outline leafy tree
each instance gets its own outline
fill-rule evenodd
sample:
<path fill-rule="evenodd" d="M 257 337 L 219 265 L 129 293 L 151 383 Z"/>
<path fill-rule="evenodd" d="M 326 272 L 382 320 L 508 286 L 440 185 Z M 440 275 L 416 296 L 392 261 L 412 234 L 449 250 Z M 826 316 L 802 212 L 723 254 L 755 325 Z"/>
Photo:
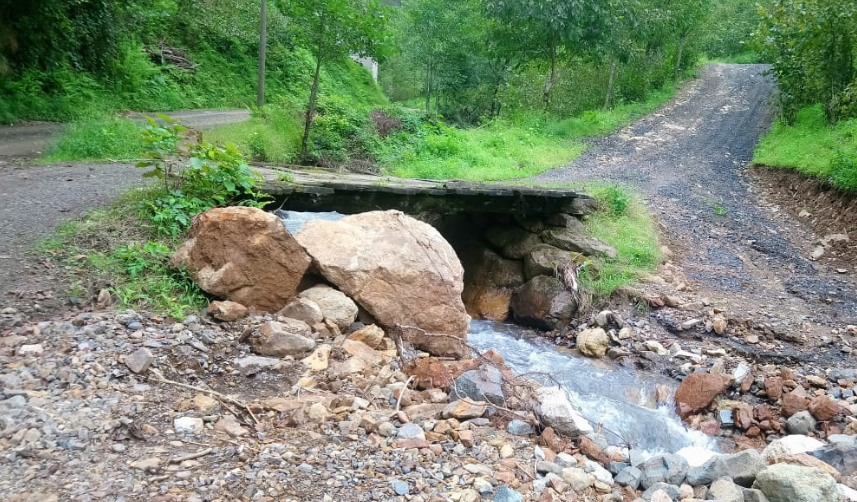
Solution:
<path fill-rule="evenodd" d="M 674 80 L 678 81 L 685 48 L 688 37 L 692 31 L 700 27 L 705 18 L 711 5 L 710 0 L 669 0 L 664 8 L 670 29 L 677 42 L 677 50 L 674 75 Z"/>
<path fill-rule="evenodd" d="M 603 32 L 602 26 L 605 19 L 605 12 L 600 2 L 585 0 L 487 0 L 488 12 L 507 28 L 503 33 L 510 38 L 503 44 L 508 47 L 513 47 L 518 56 L 526 60 L 540 60 L 548 62 L 550 69 L 543 88 L 542 101 L 545 108 L 549 107 L 552 90 L 559 78 L 558 69 L 561 57 L 567 59 L 589 47 Z"/>
<path fill-rule="evenodd" d="M 774 74 L 778 82 L 778 95 L 784 119 L 789 123 L 793 122 L 798 110 L 806 106 L 818 103 L 824 104 L 829 121 L 857 113 L 853 106 L 840 106 L 845 101 L 852 101 L 853 89 L 857 84 L 855 80 L 854 55 L 857 26 L 857 5 L 854 1 L 811 0 L 775 0 L 769 8 L 762 10 L 763 21 L 758 34 L 765 55 L 772 61 Z"/>
<path fill-rule="evenodd" d="M 320 71 L 324 63 L 341 59 L 350 55 L 369 56 L 382 61 L 392 49 L 392 38 L 388 23 L 391 11 L 377 0 L 291 0 L 282 6 L 283 10 L 292 20 L 297 41 L 312 52 L 316 62 L 305 119 L 304 132 L 301 145 L 301 157 L 306 159 L 308 155 L 308 140 L 317 105 Z"/>

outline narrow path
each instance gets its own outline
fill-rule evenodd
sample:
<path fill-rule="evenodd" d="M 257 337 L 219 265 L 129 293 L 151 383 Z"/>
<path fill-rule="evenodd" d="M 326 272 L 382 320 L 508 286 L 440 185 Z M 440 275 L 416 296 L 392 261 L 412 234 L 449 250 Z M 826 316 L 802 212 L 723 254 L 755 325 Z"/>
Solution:
<path fill-rule="evenodd" d="M 807 337 L 802 347 L 828 345 L 835 352 L 831 329 L 857 323 L 857 291 L 851 277 L 837 273 L 820 262 L 808 260 L 816 238 L 810 230 L 765 202 L 760 189 L 749 177 L 746 169 L 759 136 L 770 126 L 771 114 L 768 104 L 774 84 L 763 74 L 767 66 L 710 64 L 698 79 L 686 86 L 675 100 L 655 113 L 602 140 L 571 165 L 536 176 L 535 181 L 561 183 L 598 179 L 634 186 L 642 193 L 651 211 L 658 217 L 668 243 L 680 255 L 676 260 L 699 294 L 716 300 L 738 316 Z"/>
<path fill-rule="evenodd" d="M 77 164 L 65 163 L 43 166 L 32 166 L 29 159 L 62 129 L 62 125 L 45 123 L 16 127 L 0 127 L 0 185 L 0 233 L 3 237 L 0 241 L 0 309 L 9 306 L 31 310 L 37 303 L 42 310 L 49 311 L 63 308 L 59 285 L 67 273 L 31 256 L 32 249 L 39 239 L 47 237 L 61 221 L 77 216 L 89 209 L 105 205 L 127 189 L 143 185 L 142 172 L 131 164 Z M 250 114 L 245 110 L 195 110 L 166 113 L 189 126 L 201 129 L 248 120 Z M 144 114 L 135 114 L 131 117 L 141 118 Z"/>
<path fill-rule="evenodd" d="M 0 126 L 0 158 L 5 157 L 35 156 L 40 154 L 63 129 L 63 123 L 40 122 L 18 126 Z M 199 129 L 203 129 L 231 123 L 242 122 L 249 119 L 251 114 L 246 110 L 191 110 L 185 111 L 163 112 L 191 127 Z M 135 112 L 129 117 L 141 120 L 144 116 L 153 114 L 156 112 L 149 113 Z"/>

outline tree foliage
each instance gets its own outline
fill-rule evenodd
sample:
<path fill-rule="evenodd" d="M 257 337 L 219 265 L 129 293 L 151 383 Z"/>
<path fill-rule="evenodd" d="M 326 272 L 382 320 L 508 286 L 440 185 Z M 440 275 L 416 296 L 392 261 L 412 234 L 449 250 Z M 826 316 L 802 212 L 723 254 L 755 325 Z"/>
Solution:
<path fill-rule="evenodd" d="M 769 8 L 762 10 L 762 22 L 758 36 L 765 54 L 773 64 L 773 72 L 778 82 L 778 95 L 783 117 L 790 123 L 794 121 L 797 111 L 806 106 L 819 103 L 824 105 L 828 120 L 857 116 L 857 81 L 855 77 L 854 58 L 857 39 L 857 3 L 850 1 L 816 0 L 775 0 Z"/>

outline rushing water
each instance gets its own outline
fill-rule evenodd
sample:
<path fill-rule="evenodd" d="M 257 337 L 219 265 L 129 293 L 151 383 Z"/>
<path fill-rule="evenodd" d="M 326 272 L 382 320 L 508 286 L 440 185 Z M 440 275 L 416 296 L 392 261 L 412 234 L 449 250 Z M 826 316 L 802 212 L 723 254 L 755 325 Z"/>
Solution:
<path fill-rule="evenodd" d="M 712 439 L 701 432 L 686 429 L 669 406 L 656 406 L 654 397 L 656 385 L 663 384 L 675 389 L 675 381 L 667 378 L 617 367 L 604 361 L 580 357 L 561 351 L 551 344 L 521 337 L 525 330 L 518 326 L 487 321 L 473 320 L 470 327 L 469 343 L 482 352 L 493 349 L 501 354 L 516 373 L 540 372 L 548 374 L 561 383 L 585 418 L 603 424 L 605 436 L 612 443 L 627 443 L 636 449 L 641 449 L 651 453 L 674 452 L 686 447 L 715 448 Z"/>
<path fill-rule="evenodd" d="M 301 229 L 306 222 L 313 220 L 319 220 L 336 221 L 345 217 L 345 215 L 337 212 L 304 212 L 283 210 L 282 209 L 272 212 L 282 220 L 284 225 L 289 232 L 294 235 Z"/>

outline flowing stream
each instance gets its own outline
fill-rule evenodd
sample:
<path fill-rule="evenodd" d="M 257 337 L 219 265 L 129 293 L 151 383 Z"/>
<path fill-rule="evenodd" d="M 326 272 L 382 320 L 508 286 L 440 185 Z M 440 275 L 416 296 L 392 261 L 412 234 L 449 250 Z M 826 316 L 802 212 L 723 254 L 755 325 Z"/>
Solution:
<path fill-rule="evenodd" d="M 658 384 L 668 385 L 673 391 L 677 385 L 674 380 L 656 375 L 617 367 L 605 361 L 580 357 L 564 351 L 549 343 L 522 336 L 527 330 L 519 326 L 488 321 L 473 320 L 470 327 L 469 343 L 482 352 L 493 349 L 502 355 L 510 367 L 518 374 L 534 372 L 548 374 L 565 388 L 583 416 L 593 422 L 602 424 L 608 441 L 615 444 L 628 443 L 635 449 L 640 449 L 650 453 L 673 453 L 688 446 L 714 450 L 714 441 L 702 432 L 686 429 L 670 406 L 655 406 L 655 389 Z M 548 386 L 552 384 L 547 378 L 535 378 Z"/>

